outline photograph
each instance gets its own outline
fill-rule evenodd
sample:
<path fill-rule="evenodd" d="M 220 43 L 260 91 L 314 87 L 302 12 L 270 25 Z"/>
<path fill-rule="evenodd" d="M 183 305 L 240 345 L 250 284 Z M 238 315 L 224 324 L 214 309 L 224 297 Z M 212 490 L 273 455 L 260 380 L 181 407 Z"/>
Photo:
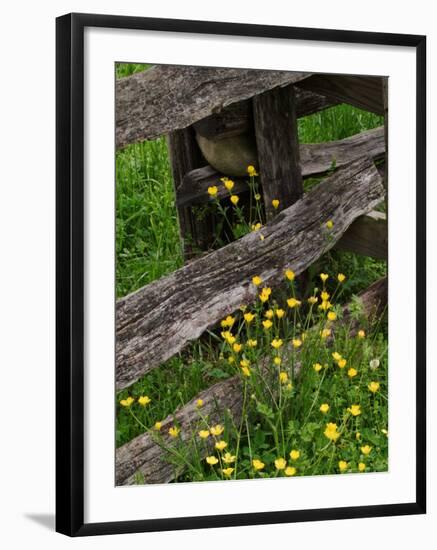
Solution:
<path fill-rule="evenodd" d="M 115 435 L 115 482 L 117 486 L 219 481 L 224 482 L 284 477 L 292 490 L 294 479 L 301 476 L 356 476 L 389 471 L 389 426 L 388 235 L 388 76 L 358 75 L 126 62 L 114 64 L 115 108 Z"/>

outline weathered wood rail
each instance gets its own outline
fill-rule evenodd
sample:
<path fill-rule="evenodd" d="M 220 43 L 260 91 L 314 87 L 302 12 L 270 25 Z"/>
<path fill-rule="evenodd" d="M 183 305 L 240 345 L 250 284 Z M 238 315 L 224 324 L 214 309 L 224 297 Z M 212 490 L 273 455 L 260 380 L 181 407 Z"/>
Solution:
<path fill-rule="evenodd" d="M 242 404 L 242 385 L 240 376 L 233 376 L 210 387 L 202 392 L 162 422 L 161 434 L 166 445 L 171 447 L 174 443 L 168 435 L 168 429 L 176 422 L 181 429 L 180 437 L 182 441 L 189 441 L 199 425 L 198 409 L 196 404 L 198 399 L 203 400 L 202 413 L 204 417 L 209 417 L 210 425 L 223 421 L 223 415 L 225 411 L 232 416 L 237 425 L 241 416 Z M 165 460 L 162 449 L 155 441 L 149 432 L 145 432 L 116 450 L 116 484 L 121 485 L 134 484 L 137 471 L 143 475 L 146 483 L 166 483 L 174 479 L 183 471 L 176 471 L 172 465 Z M 387 279 L 382 279 L 371 285 L 366 291 L 359 295 L 363 308 L 363 314 L 369 319 L 380 316 L 387 304 Z M 344 307 L 343 323 L 349 323 L 348 306 Z M 352 323 L 351 328 L 352 334 L 359 328 Z"/>
<path fill-rule="evenodd" d="M 372 210 L 385 197 L 382 181 L 371 159 L 365 157 L 340 169 L 334 176 L 329 177 L 296 203 L 282 212 L 261 230 L 265 240 L 260 240 L 259 232 L 252 233 L 235 242 L 194 261 L 170 275 L 152 283 L 117 302 L 116 313 L 116 390 L 128 387 L 146 373 L 182 349 L 188 342 L 197 338 L 208 328 L 243 304 L 251 303 L 258 292 L 250 281 L 254 274 L 260 275 L 267 285 L 274 286 L 282 282 L 284 270 L 289 267 L 298 275 L 321 255 L 332 247 L 356 218 Z M 329 218 L 335 221 L 328 237 L 322 226 Z"/>

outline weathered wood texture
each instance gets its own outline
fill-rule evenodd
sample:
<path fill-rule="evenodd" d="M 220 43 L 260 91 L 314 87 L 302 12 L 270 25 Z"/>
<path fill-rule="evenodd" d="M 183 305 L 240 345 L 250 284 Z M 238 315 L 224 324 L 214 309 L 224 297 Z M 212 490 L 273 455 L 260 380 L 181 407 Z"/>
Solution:
<path fill-rule="evenodd" d="M 168 144 L 170 163 L 171 166 L 176 197 L 180 196 L 183 178 L 186 173 L 203 166 L 207 164 L 197 144 L 192 126 L 184 129 L 175 131 L 170 133 L 167 138 Z M 189 259 L 194 255 L 197 250 L 205 250 L 209 247 L 211 240 L 211 226 L 213 222 L 210 216 L 205 216 L 200 219 L 196 218 L 195 214 L 191 208 L 183 205 L 177 205 L 178 217 L 183 254 L 185 259 Z"/>
<path fill-rule="evenodd" d="M 245 69 L 200 67 L 159 65 L 116 82 L 116 148 L 123 147 L 131 143 L 154 138 L 178 129 L 184 128 L 230 104 L 250 98 L 257 94 L 276 87 L 293 83 L 308 77 L 310 73 Z"/>
<path fill-rule="evenodd" d="M 388 88 L 389 84 L 388 77 L 384 77 L 383 80 L 382 91 L 383 95 L 384 117 L 384 128 L 385 150 L 384 178 L 384 184 L 386 191 L 386 211 L 388 214 L 388 118 L 389 114 L 388 109 Z"/>
<path fill-rule="evenodd" d="M 380 127 L 363 132 L 342 140 L 317 144 L 299 144 L 302 176 L 306 178 L 321 175 L 331 169 L 334 159 L 337 168 L 366 155 L 376 161 L 382 158 L 385 150 L 384 143 L 384 128 Z M 205 203 L 211 199 L 207 191 L 209 186 L 216 185 L 219 189 L 218 196 L 221 200 L 230 194 L 223 185 L 220 179 L 225 175 L 218 172 L 208 165 L 202 168 L 194 170 L 185 174 L 176 199 L 179 206 Z M 238 194 L 248 189 L 246 179 L 234 178 L 235 186 L 232 192 Z"/>
<path fill-rule="evenodd" d="M 252 100 L 245 100 L 230 105 L 222 110 L 194 123 L 194 127 L 197 134 L 209 139 L 222 139 L 234 136 L 253 132 L 253 123 Z M 295 88 L 294 92 L 296 101 L 296 114 L 298 118 L 312 114 L 338 104 L 340 101 L 331 98 L 327 98 L 319 94 L 306 90 Z"/>
<path fill-rule="evenodd" d="M 363 158 L 343 168 L 320 184 L 292 206 L 278 214 L 276 218 L 262 229 L 264 240 L 260 239 L 260 232 L 252 232 L 239 240 L 194 261 L 166 277 L 160 279 L 119 300 L 116 307 L 116 390 L 128 387 L 143 375 L 182 349 L 189 341 L 197 339 L 206 329 L 243 304 L 251 303 L 256 297 L 257 290 L 251 283 L 252 275 L 259 274 L 267 285 L 274 286 L 282 282 L 284 270 L 289 267 L 298 275 L 336 243 L 356 218 L 370 211 L 383 199 L 384 193 L 381 179 L 371 159 Z M 323 226 L 328 219 L 336 220 L 328 238 Z"/>
<path fill-rule="evenodd" d="M 253 111 L 255 132 L 258 155 L 258 164 L 267 220 L 271 219 L 280 211 L 295 203 L 303 194 L 302 176 L 300 166 L 298 135 L 294 89 L 292 85 L 286 87 L 276 88 L 253 97 Z M 272 204 L 273 200 L 279 200 L 279 205 L 276 209 Z"/>
<path fill-rule="evenodd" d="M 383 77 L 370 76 L 337 75 L 318 74 L 310 77 L 304 82 L 298 84 L 301 88 L 315 92 L 332 99 L 351 104 L 356 107 L 382 115 L 384 114 L 382 86 Z"/>
<path fill-rule="evenodd" d="M 192 433 L 199 429 L 199 418 L 196 403 L 199 398 L 203 400 L 202 415 L 207 418 L 210 414 L 210 425 L 222 421 L 224 410 L 232 416 L 237 425 L 241 416 L 242 404 L 242 387 L 240 377 L 234 376 L 226 380 L 219 382 L 204 391 L 182 407 L 173 415 L 169 415 L 162 423 L 161 433 L 166 445 L 170 446 L 174 444 L 168 434 L 168 429 L 176 422 L 181 428 L 180 436 L 182 441 L 189 441 Z M 135 483 L 135 475 L 138 471 L 143 475 L 146 483 L 167 483 L 183 472 L 176 472 L 173 466 L 164 459 L 164 451 L 154 440 L 154 438 L 147 432 L 131 440 L 116 451 L 116 485 L 127 485 Z M 373 316 L 378 317 L 386 307 L 387 301 L 387 280 L 383 279 L 375 283 L 360 295 L 364 315 L 368 317 L 370 321 Z M 343 322 L 349 323 L 348 305 L 344 309 Z M 351 328 L 352 332 L 357 330 L 358 326 L 352 324 Z"/>
<path fill-rule="evenodd" d="M 377 211 L 373 211 L 356 219 L 336 245 L 337 249 L 343 250 L 379 259 L 387 260 L 388 254 L 388 242 L 387 223 L 385 214 Z"/>

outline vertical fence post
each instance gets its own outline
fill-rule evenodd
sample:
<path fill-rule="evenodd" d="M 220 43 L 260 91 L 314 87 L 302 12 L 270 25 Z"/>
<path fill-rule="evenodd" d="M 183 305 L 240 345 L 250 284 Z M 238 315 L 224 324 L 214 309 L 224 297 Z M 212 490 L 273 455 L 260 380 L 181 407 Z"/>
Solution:
<path fill-rule="evenodd" d="M 289 206 L 298 200 L 303 194 L 302 176 L 300 166 L 295 94 L 293 85 L 279 87 L 254 97 L 253 102 L 254 121 L 261 183 L 264 197 L 267 219 L 271 219 L 277 212 Z M 273 200 L 279 200 L 279 205 L 276 209 L 272 203 Z"/>

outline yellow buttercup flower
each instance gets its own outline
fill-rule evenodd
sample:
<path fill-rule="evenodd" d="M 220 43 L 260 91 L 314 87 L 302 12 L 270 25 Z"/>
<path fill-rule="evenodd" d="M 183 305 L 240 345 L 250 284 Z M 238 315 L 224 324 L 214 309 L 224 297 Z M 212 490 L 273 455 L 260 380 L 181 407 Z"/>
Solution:
<path fill-rule="evenodd" d="M 329 404 L 325 403 L 321 404 L 321 405 L 319 409 L 322 413 L 326 414 L 329 410 L 330 408 Z"/>
<path fill-rule="evenodd" d="M 334 442 L 340 437 L 340 434 L 337 429 L 337 425 L 334 423 L 328 423 L 324 432 L 324 434 L 326 437 Z"/>
<path fill-rule="evenodd" d="M 285 372 L 283 371 L 279 373 L 279 378 L 281 383 L 284 384 L 288 382 L 288 374 Z"/>
<path fill-rule="evenodd" d="M 275 357 L 273 361 L 275 362 L 273 363 L 277 366 L 280 366 L 282 362 L 280 357 Z"/>
<path fill-rule="evenodd" d="M 297 471 L 295 467 L 289 466 L 284 470 L 284 474 L 289 477 L 293 476 L 295 475 Z"/>
<path fill-rule="evenodd" d="M 369 455 L 372 449 L 372 447 L 368 445 L 366 445 L 361 447 L 361 452 L 365 455 Z"/>
<path fill-rule="evenodd" d="M 325 311 L 330 310 L 328 309 L 332 308 L 332 304 L 328 301 L 322 301 L 322 302 L 318 307 L 320 310 Z"/>
<path fill-rule="evenodd" d="M 274 349 L 279 349 L 283 344 L 283 343 L 282 339 L 278 339 L 276 338 L 272 340 L 271 345 Z"/>
<path fill-rule="evenodd" d="M 135 401 L 133 397 L 130 396 L 125 399 L 120 400 L 120 405 L 126 408 L 129 408 L 134 402 Z"/>
<path fill-rule="evenodd" d="M 320 333 L 321 338 L 324 339 L 328 338 L 331 334 L 331 329 L 327 328 L 324 328 Z"/>
<path fill-rule="evenodd" d="M 302 340 L 298 338 L 293 338 L 292 340 L 292 344 L 294 348 L 298 348 L 301 347 L 302 343 Z"/>
<path fill-rule="evenodd" d="M 339 273 L 337 276 L 338 281 L 341 283 L 345 281 L 346 277 L 343 273 Z"/>
<path fill-rule="evenodd" d="M 263 225 L 259 222 L 255 224 L 252 224 L 251 226 L 251 230 L 254 232 L 258 231 L 262 226 Z"/>
<path fill-rule="evenodd" d="M 210 465 L 212 466 L 218 463 L 219 462 L 217 458 L 218 457 L 212 456 L 207 456 L 206 458 L 206 462 Z"/>
<path fill-rule="evenodd" d="M 366 464 L 362 462 L 361 461 L 358 465 L 358 470 L 361 472 L 365 471 L 366 467 Z"/>
<path fill-rule="evenodd" d="M 300 451 L 293 449 L 294 450 L 291 450 L 289 457 L 290 455 L 291 460 L 297 460 L 300 456 Z"/>
<path fill-rule="evenodd" d="M 273 199 L 272 201 L 272 205 L 274 209 L 277 209 L 279 207 L 280 201 L 277 199 Z"/>
<path fill-rule="evenodd" d="M 210 431 L 213 436 L 218 436 L 222 434 L 224 430 L 224 428 L 222 425 L 218 424 L 210 428 Z"/>
<path fill-rule="evenodd" d="M 227 447 L 228 443 L 222 440 L 215 443 L 215 448 L 220 451 L 224 450 Z"/>
<path fill-rule="evenodd" d="M 265 315 L 266 318 L 271 319 L 273 318 L 274 314 L 273 310 L 270 309 L 266 311 L 264 315 Z"/>
<path fill-rule="evenodd" d="M 268 319 L 267 319 L 262 322 L 262 323 L 264 327 L 264 329 L 268 330 L 269 329 L 272 327 L 273 323 Z"/>
<path fill-rule="evenodd" d="M 177 426 L 173 426 L 169 428 L 168 432 L 170 436 L 174 438 L 178 437 L 178 436 L 180 432 L 180 428 L 176 427 Z"/>
<path fill-rule="evenodd" d="M 285 311 L 282 309 L 276 309 L 275 311 L 275 315 L 280 319 L 285 315 Z"/>
<path fill-rule="evenodd" d="M 287 464 L 285 459 L 283 458 L 279 458 L 274 461 L 275 466 L 277 470 L 283 470 L 286 468 Z"/>
<path fill-rule="evenodd" d="M 233 349 L 235 353 L 239 353 L 241 350 L 243 346 L 243 345 L 238 343 L 234 343 L 233 345 Z"/>
<path fill-rule="evenodd" d="M 218 190 L 217 186 L 211 186 L 209 187 L 208 188 L 208 194 L 213 197 L 217 196 Z"/>
<path fill-rule="evenodd" d="M 145 407 L 147 405 L 151 403 L 151 399 L 146 395 L 145 396 L 141 396 L 138 398 L 138 402 L 140 405 Z"/>
<path fill-rule="evenodd" d="M 318 372 L 322 369 L 322 365 L 320 363 L 317 363 L 313 364 L 313 369 L 317 372 Z"/>
<path fill-rule="evenodd" d="M 323 302 L 328 301 L 330 297 L 330 294 L 328 292 L 324 291 L 322 291 L 321 294 L 321 298 Z"/>
<path fill-rule="evenodd" d="M 358 373 L 358 371 L 354 368 L 352 367 L 348 369 L 347 373 L 348 377 L 352 378 L 356 376 Z"/>
<path fill-rule="evenodd" d="M 263 303 L 267 301 L 269 298 L 271 294 L 271 288 L 267 287 L 264 287 L 261 292 L 259 296 L 260 299 Z"/>
<path fill-rule="evenodd" d="M 243 367 L 249 367 L 250 365 L 250 361 L 247 359 L 245 358 L 240 361 L 240 366 Z"/>
<path fill-rule="evenodd" d="M 239 199 L 238 195 L 231 195 L 230 198 L 231 201 L 234 206 L 238 205 Z"/>
<path fill-rule="evenodd" d="M 262 470 L 265 466 L 265 465 L 262 461 L 258 459 L 254 459 L 253 461 L 252 459 L 252 466 L 253 466 L 255 470 Z"/>
<path fill-rule="evenodd" d="M 254 166 L 253 165 L 249 165 L 247 168 L 248 175 L 251 177 L 257 176 L 258 174 Z"/>
<path fill-rule="evenodd" d="M 327 282 L 326 281 L 329 277 L 329 275 L 324 273 L 322 273 L 320 274 L 320 278 L 323 282 Z"/>
<path fill-rule="evenodd" d="M 221 321 L 221 326 L 225 328 L 226 327 L 232 327 L 235 322 L 235 318 L 230 315 Z"/>
<path fill-rule="evenodd" d="M 346 471 L 348 467 L 348 463 L 346 461 L 342 460 L 341 459 L 338 463 L 338 465 L 340 472 L 342 472 Z"/>
<path fill-rule="evenodd" d="M 343 358 L 341 359 L 337 362 L 337 363 L 339 367 L 339 368 L 343 369 L 346 365 L 347 364 L 347 360 Z"/>
<path fill-rule="evenodd" d="M 288 269 L 285 272 L 285 276 L 289 281 L 293 281 L 295 277 L 295 273 L 292 270 Z"/>
<path fill-rule="evenodd" d="M 330 311 L 327 316 L 328 320 L 333 321 L 335 321 L 337 319 L 337 315 L 334 311 Z"/>
<path fill-rule="evenodd" d="M 293 386 L 291 382 L 287 384 L 286 389 L 291 392 L 291 391 L 293 388 Z"/>
<path fill-rule="evenodd" d="M 162 428 L 162 422 L 158 421 L 154 423 L 154 429 L 158 431 Z"/>
<path fill-rule="evenodd" d="M 242 374 L 246 377 L 250 377 L 251 375 L 251 370 L 247 367 L 243 367 L 241 368 Z"/>
<path fill-rule="evenodd" d="M 318 298 L 316 296 L 313 296 L 309 297 L 307 301 L 308 301 L 309 304 L 313 305 L 317 303 L 318 302 Z"/>
<path fill-rule="evenodd" d="M 229 364 L 231 364 L 235 363 L 235 358 L 233 356 L 229 356 L 228 359 L 227 358 Z"/>
<path fill-rule="evenodd" d="M 298 300 L 293 297 L 288 299 L 287 298 L 287 303 L 288 307 L 293 308 L 297 307 L 301 305 L 301 301 Z"/>
<path fill-rule="evenodd" d="M 326 227 L 330 230 L 332 229 L 334 225 L 332 220 L 328 220 L 326 223 Z"/>
<path fill-rule="evenodd" d="M 232 190 L 234 186 L 234 182 L 232 180 L 228 179 L 224 182 L 224 185 L 228 191 L 230 191 Z"/>
<path fill-rule="evenodd" d="M 361 339 L 365 338 L 366 335 L 364 330 L 359 330 L 357 334 L 357 337 Z"/>
<path fill-rule="evenodd" d="M 376 393 L 379 390 L 380 386 L 379 382 L 373 381 L 372 381 L 368 384 L 368 388 L 372 393 Z"/>
<path fill-rule="evenodd" d="M 361 414 L 361 410 L 360 405 L 354 404 L 347 409 L 353 416 L 357 416 Z"/>
<path fill-rule="evenodd" d="M 332 356 L 335 361 L 338 361 L 342 359 L 342 355 L 336 351 L 332 353 Z"/>
<path fill-rule="evenodd" d="M 228 452 L 226 452 L 222 458 L 223 462 L 228 463 L 226 464 L 234 463 L 236 459 L 236 456 Z"/>
<path fill-rule="evenodd" d="M 198 433 L 199 437 L 203 439 L 204 439 L 208 438 L 210 434 L 209 430 L 200 430 Z"/>
<path fill-rule="evenodd" d="M 233 473 L 234 469 L 235 468 L 229 467 L 228 468 L 222 469 L 222 473 L 226 476 L 229 477 Z"/>
<path fill-rule="evenodd" d="M 252 348 L 256 347 L 257 345 L 257 340 L 253 339 L 249 339 L 247 342 L 247 345 Z"/>
<path fill-rule="evenodd" d="M 244 314 L 244 320 L 249 324 L 254 320 L 255 316 L 255 314 L 248 312 Z"/>
<path fill-rule="evenodd" d="M 256 286 L 257 286 L 261 285 L 263 281 L 261 277 L 257 276 L 254 276 L 252 279 L 252 283 Z"/>
<path fill-rule="evenodd" d="M 203 406 L 204 402 L 203 400 L 199 398 L 200 399 L 197 399 L 196 403 L 196 407 L 199 408 L 201 408 Z"/>

